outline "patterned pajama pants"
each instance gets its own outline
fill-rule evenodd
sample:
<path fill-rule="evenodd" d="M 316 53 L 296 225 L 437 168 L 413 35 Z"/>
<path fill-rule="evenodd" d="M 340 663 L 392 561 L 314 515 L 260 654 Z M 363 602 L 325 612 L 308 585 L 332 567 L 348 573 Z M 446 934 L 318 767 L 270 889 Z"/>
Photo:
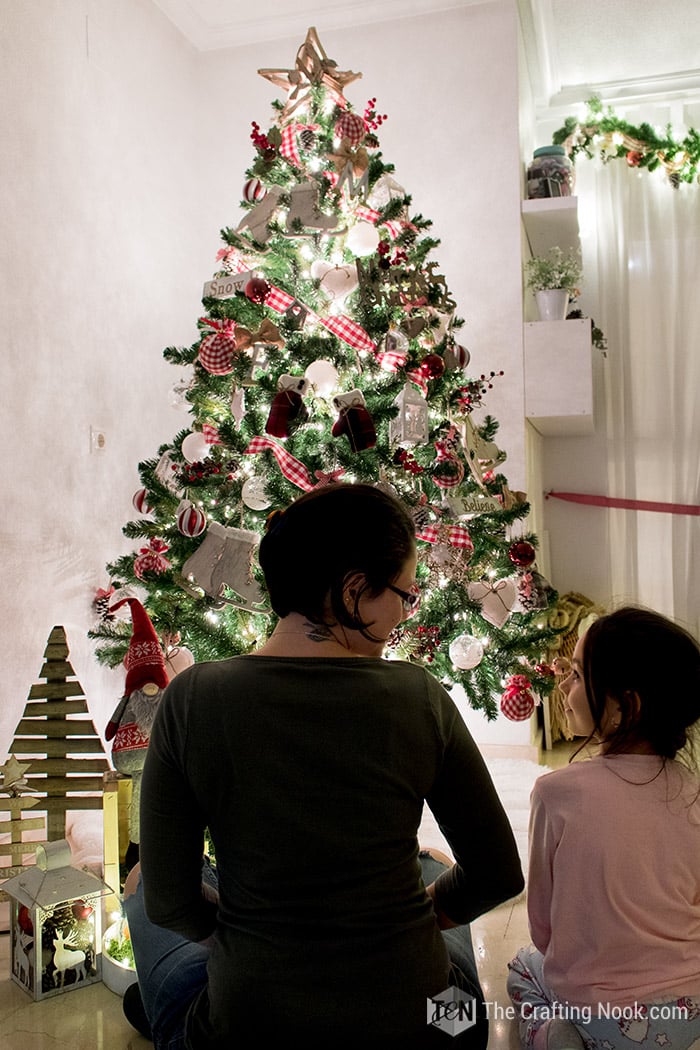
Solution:
<path fill-rule="evenodd" d="M 571 1005 L 558 1000 L 545 984 L 542 971 L 543 955 L 531 945 L 520 950 L 509 966 L 507 990 L 520 1015 L 519 1024 L 521 1044 L 525 1050 L 546 1050 L 546 1024 L 551 1018 L 559 1017 L 573 1023 L 581 1034 L 586 1050 L 700 1050 L 700 997 L 688 997 L 660 1003 L 635 1004 L 625 1007 L 603 1004 L 601 1009 Z"/>

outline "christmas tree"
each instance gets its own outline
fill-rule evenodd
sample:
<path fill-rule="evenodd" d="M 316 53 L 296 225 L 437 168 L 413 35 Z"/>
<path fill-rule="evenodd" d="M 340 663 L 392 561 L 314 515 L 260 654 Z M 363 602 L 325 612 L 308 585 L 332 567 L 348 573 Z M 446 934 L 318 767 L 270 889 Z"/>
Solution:
<path fill-rule="evenodd" d="M 223 231 L 215 276 L 206 282 L 194 345 L 164 350 L 167 361 L 193 372 L 181 391 L 191 414 L 190 425 L 139 467 L 141 486 L 133 500 L 141 516 L 124 527 L 125 536 L 139 541 L 139 549 L 109 565 L 111 588 L 99 593 L 102 617 L 90 635 L 99 640 L 98 657 L 113 667 L 125 656 L 131 627 L 107 612 L 116 589 L 140 595 L 169 655 L 181 644 L 199 661 L 246 653 L 265 639 L 274 626 L 254 552 L 269 514 L 315 486 L 355 480 L 379 485 L 402 499 L 416 521 L 422 603 L 418 614 L 395 630 L 386 655 L 426 663 L 443 682 L 463 684 L 470 704 L 494 718 L 499 704 L 510 717 L 528 717 L 533 695 L 549 693 L 554 679 L 540 658 L 555 634 L 543 613 L 557 596 L 536 570 L 536 539 L 523 524 L 529 509 L 523 493 L 511 493 L 501 467 L 505 455 L 494 442 L 498 423 L 487 414 L 479 426 L 473 420 L 496 374 L 468 376 L 469 353 L 456 339 L 463 323 L 437 262 L 427 259 L 439 242 L 429 235 L 430 221 L 411 211 L 411 199 L 381 155 L 377 133 L 385 119 L 372 97 L 360 115 L 343 93 L 361 74 L 338 70 L 311 28 L 292 68 L 258 70 L 286 96 L 273 104 L 274 118 L 266 132 L 252 122 L 253 162 L 244 177 L 241 222 Z"/>

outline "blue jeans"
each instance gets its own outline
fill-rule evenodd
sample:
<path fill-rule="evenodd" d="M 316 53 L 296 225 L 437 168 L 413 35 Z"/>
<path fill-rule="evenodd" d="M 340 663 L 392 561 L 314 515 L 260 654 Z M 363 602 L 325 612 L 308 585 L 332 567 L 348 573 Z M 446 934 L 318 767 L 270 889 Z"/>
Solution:
<path fill-rule="evenodd" d="M 184 1050 L 185 1015 L 195 997 L 206 986 L 209 949 L 152 923 L 145 913 L 142 882 L 140 876 L 136 891 L 124 899 L 124 907 L 135 957 L 142 1002 L 152 1030 L 155 1050 Z M 488 1029 L 483 997 L 478 978 L 469 926 L 462 926 L 442 932 L 451 962 L 449 983 L 475 999 L 479 1021 L 475 1026 L 451 1041 L 450 1050 L 468 1046 L 472 1050 L 486 1050 Z M 426 887 L 445 869 L 445 865 L 426 854 L 420 854 L 422 876 Z M 445 1035 L 434 1029 L 430 1030 L 426 1021 L 426 1045 L 431 1045 L 435 1035 L 444 1047 Z M 216 886 L 216 875 L 206 859 L 203 868 L 203 880 Z"/>

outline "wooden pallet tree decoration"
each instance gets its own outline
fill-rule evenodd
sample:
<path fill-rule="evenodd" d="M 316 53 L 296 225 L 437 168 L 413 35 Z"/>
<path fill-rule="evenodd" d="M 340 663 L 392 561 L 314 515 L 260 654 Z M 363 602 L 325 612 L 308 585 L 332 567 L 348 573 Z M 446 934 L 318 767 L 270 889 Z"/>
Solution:
<path fill-rule="evenodd" d="M 24 857 L 34 853 L 38 841 L 24 841 L 25 832 L 45 829 L 45 816 L 23 819 L 23 812 L 35 806 L 40 799 L 22 794 L 28 787 L 25 774 L 32 763 L 19 763 L 13 754 L 7 762 L 0 766 L 0 813 L 10 812 L 10 820 L 0 820 L 0 834 L 10 834 L 9 842 L 0 843 L 0 880 L 9 879 L 23 872 Z M 0 887 L 0 902 L 9 899 Z M 3 864 L 3 858 L 9 858 L 9 864 Z"/>
<path fill-rule="evenodd" d="M 48 817 L 47 837 L 50 842 L 65 839 L 65 813 L 70 810 L 102 809 L 102 776 L 110 767 L 100 738 L 95 730 L 81 686 L 68 659 L 69 651 L 64 628 L 56 625 L 49 636 L 40 677 L 46 680 L 31 687 L 23 716 L 16 729 L 10 752 L 31 761 L 28 776 L 29 789 L 44 796 L 39 801 Z"/>

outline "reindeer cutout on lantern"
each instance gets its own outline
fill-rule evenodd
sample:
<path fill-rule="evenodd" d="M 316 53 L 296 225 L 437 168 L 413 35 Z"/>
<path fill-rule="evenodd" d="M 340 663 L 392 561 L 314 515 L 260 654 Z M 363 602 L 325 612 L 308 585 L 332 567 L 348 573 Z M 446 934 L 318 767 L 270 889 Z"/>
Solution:
<path fill-rule="evenodd" d="M 85 966 L 86 958 L 85 952 L 72 946 L 72 934 L 66 940 L 63 932 L 59 930 L 53 942 L 54 952 L 53 963 L 55 968 L 54 977 L 54 983 L 56 987 L 64 987 L 66 970 L 76 970 L 76 984 L 80 979 L 85 980 L 86 976 Z"/>
<path fill-rule="evenodd" d="M 33 981 L 33 957 L 32 950 L 34 939 L 34 932 L 26 932 L 17 926 L 16 931 L 15 947 L 12 972 L 23 986 L 31 986 Z"/>

